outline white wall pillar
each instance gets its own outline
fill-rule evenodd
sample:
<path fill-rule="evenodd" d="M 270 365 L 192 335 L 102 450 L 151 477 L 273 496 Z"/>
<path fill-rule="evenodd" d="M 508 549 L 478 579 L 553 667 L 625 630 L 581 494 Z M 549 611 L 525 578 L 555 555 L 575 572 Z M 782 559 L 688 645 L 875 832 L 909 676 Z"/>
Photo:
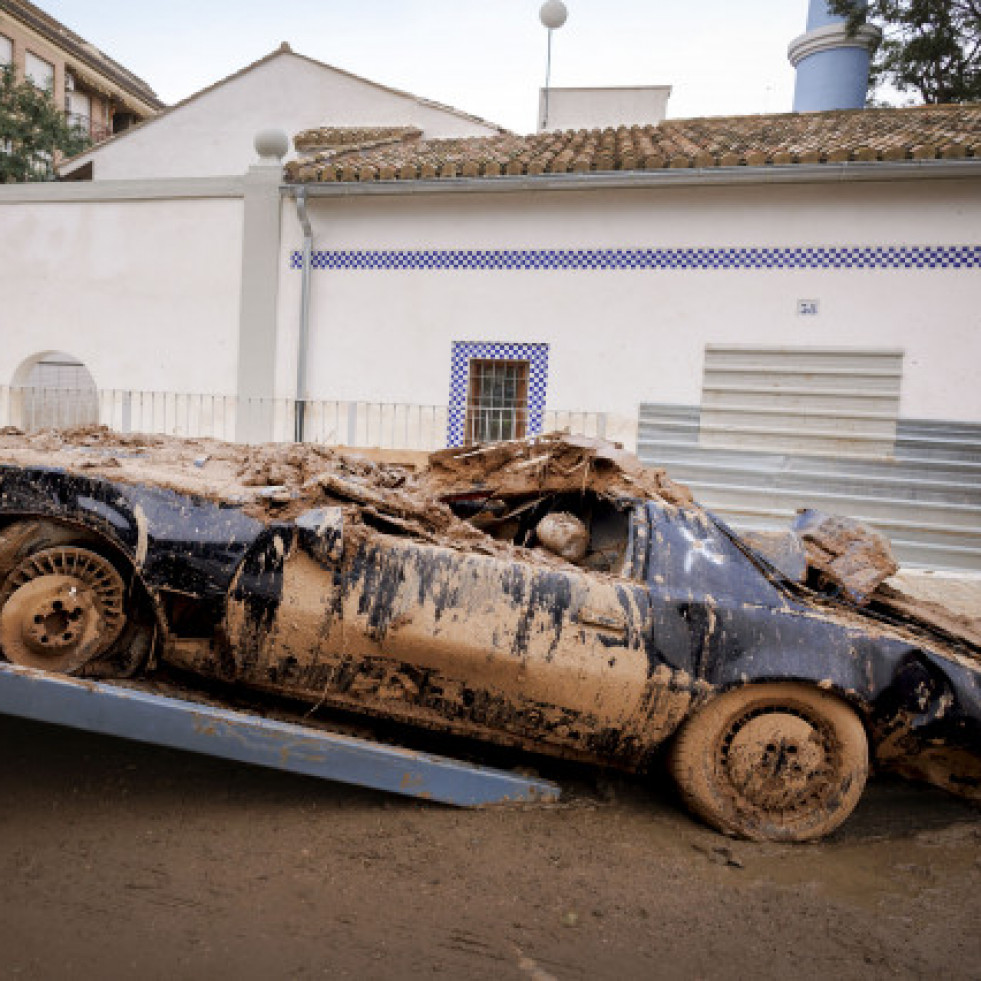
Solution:
<path fill-rule="evenodd" d="M 288 150 L 287 136 L 279 130 L 265 130 L 256 135 L 255 146 L 260 158 L 248 171 L 245 181 L 238 371 L 238 408 L 235 438 L 241 442 L 261 442 L 273 439 L 277 333 L 277 310 L 280 254 L 281 214 L 279 189 L 282 178 L 282 158 Z"/>

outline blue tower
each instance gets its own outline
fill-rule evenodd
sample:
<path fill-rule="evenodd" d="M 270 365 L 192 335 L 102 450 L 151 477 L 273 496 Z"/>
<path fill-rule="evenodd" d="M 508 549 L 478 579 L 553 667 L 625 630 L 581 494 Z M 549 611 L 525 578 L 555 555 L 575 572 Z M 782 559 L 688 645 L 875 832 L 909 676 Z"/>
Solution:
<path fill-rule="evenodd" d="M 796 113 L 838 109 L 861 109 L 865 104 L 872 50 L 882 37 L 879 29 L 870 25 L 862 25 L 854 36 L 848 36 L 846 17 L 832 13 L 825 0 L 810 0 L 806 32 L 791 43 L 788 56 L 797 73 L 793 108 Z M 864 6 L 866 0 L 855 0 Z"/>

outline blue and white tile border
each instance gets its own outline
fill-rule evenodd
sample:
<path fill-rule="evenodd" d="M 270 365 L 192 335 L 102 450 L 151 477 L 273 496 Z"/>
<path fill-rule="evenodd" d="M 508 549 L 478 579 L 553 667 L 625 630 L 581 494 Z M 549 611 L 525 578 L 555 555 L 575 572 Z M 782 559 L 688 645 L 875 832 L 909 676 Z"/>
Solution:
<path fill-rule="evenodd" d="M 981 245 L 955 245 L 950 246 L 887 246 L 736 248 L 620 249 L 434 250 L 333 250 L 312 252 L 311 266 L 315 270 L 613 270 L 682 269 L 691 270 L 748 269 L 981 269 Z M 290 256 L 290 269 L 302 268 L 302 254 L 295 250 Z"/>
<path fill-rule="evenodd" d="M 528 435 L 539 435 L 543 429 L 548 373 L 549 344 L 480 342 L 458 341 L 452 344 L 447 443 L 449 447 L 460 446 L 464 442 L 470 362 L 474 359 L 491 360 L 524 360 L 529 362 L 528 413 Z"/>

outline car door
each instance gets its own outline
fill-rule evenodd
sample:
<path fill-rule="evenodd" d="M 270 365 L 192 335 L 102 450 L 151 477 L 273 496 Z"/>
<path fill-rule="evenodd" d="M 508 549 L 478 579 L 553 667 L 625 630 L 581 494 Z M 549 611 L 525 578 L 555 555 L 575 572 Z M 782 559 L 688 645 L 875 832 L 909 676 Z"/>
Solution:
<path fill-rule="evenodd" d="M 666 684 L 652 678 L 649 658 L 650 606 L 647 588 L 634 578 L 590 572 L 501 547 L 484 555 L 360 529 L 351 533 L 334 557 L 295 547 L 283 565 L 283 589 L 277 610 L 258 633 L 231 609 L 230 634 L 245 657 L 251 680 L 368 711 L 483 733 L 503 733 L 593 756 L 631 756 L 650 746 L 667 715 L 658 700 Z"/>

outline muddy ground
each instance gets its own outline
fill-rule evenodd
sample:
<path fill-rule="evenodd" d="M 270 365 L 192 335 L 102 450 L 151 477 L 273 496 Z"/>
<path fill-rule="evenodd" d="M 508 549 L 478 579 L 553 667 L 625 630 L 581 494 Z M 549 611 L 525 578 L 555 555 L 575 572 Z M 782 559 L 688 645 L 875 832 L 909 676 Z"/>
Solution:
<path fill-rule="evenodd" d="M 670 791 L 618 777 L 606 782 L 587 771 L 544 763 L 541 773 L 562 780 L 567 803 L 548 809 L 466 812 L 0 716 L 0 978 L 266 978 L 291 977 L 535 979 L 640 978 L 978 978 L 981 952 L 977 918 L 981 878 L 981 810 L 937 791 L 896 780 L 873 780 L 854 817 L 831 839 L 818 845 L 782 846 L 730 841 L 692 822 Z"/>

